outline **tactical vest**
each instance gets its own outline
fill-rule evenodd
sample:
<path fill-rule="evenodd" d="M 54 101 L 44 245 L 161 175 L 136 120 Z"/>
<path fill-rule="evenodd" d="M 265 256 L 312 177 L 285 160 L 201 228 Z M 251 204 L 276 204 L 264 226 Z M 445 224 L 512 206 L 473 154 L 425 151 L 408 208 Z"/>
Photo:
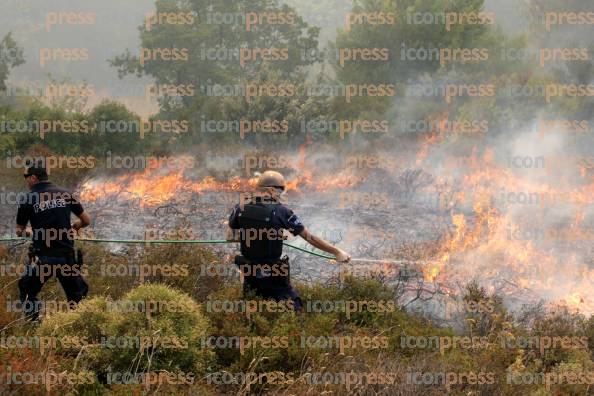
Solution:
<path fill-rule="evenodd" d="M 242 255 L 250 261 L 274 262 L 278 260 L 282 254 L 283 242 L 281 235 L 281 229 L 278 225 L 274 225 L 273 219 L 276 215 L 278 204 L 270 204 L 257 203 L 253 204 L 245 204 L 242 211 L 238 214 L 238 219 L 241 230 L 241 237 L 240 242 Z M 276 238 L 269 240 L 267 231 L 274 228 Z"/>

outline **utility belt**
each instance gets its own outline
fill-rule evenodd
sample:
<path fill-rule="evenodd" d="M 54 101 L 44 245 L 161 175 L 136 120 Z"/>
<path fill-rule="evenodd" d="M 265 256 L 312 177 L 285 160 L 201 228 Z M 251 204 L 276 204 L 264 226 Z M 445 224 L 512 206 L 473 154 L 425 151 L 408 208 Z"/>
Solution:
<path fill-rule="evenodd" d="M 273 289 L 290 287 L 290 268 L 289 257 L 285 255 L 277 260 L 269 263 L 267 260 L 251 260 L 241 255 L 237 255 L 234 260 L 244 277 L 244 283 L 252 287 L 264 289 Z"/>
<path fill-rule="evenodd" d="M 84 263 L 84 255 L 82 249 L 60 250 L 46 250 L 38 248 L 30 244 L 28 254 L 29 262 L 35 263 L 39 261 L 39 257 L 65 258 L 67 260 L 67 264 L 73 264 L 82 266 Z"/>

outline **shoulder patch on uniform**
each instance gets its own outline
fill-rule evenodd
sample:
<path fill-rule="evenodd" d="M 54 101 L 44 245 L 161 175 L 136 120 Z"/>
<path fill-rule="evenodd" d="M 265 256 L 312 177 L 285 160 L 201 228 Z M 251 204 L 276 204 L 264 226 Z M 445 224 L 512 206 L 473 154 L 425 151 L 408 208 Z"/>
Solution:
<path fill-rule="evenodd" d="M 298 215 L 292 214 L 287 221 L 290 225 L 295 226 L 301 226 L 302 224 L 301 220 L 296 216 Z"/>

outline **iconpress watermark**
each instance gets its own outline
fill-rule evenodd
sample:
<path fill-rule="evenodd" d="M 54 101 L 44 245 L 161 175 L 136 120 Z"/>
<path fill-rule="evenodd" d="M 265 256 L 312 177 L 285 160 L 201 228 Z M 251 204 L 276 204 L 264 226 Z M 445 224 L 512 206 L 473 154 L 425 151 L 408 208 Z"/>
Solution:
<path fill-rule="evenodd" d="M 66 312 L 75 308 L 77 304 L 73 301 L 57 300 L 35 300 L 37 301 L 25 300 L 23 303 L 19 300 L 13 300 L 9 294 L 5 299 L 6 307 L 6 312 L 44 312 L 45 315 L 49 315 L 58 312 Z"/>
<path fill-rule="evenodd" d="M 352 349 L 387 349 L 389 346 L 389 337 L 385 336 L 331 336 L 319 336 L 307 335 L 304 331 L 300 335 L 300 348 L 325 349 L 338 349 L 341 354 L 345 355 L 345 350 Z"/>
<path fill-rule="evenodd" d="M 7 169 L 20 169 L 29 168 L 35 166 L 44 167 L 49 175 L 53 169 L 93 169 L 96 165 L 96 158 L 93 156 L 61 156 L 51 155 L 47 156 L 13 155 L 9 150 L 6 160 Z"/>
<path fill-rule="evenodd" d="M 127 313 L 144 313 L 148 319 L 151 315 L 165 312 L 174 313 L 187 312 L 195 309 L 194 302 L 184 300 L 176 301 L 152 300 L 118 300 L 116 301 L 107 301 L 106 311 L 110 312 L 116 312 L 124 314 Z"/>
<path fill-rule="evenodd" d="M 547 390 L 551 390 L 552 385 L 594 385 L 594 371 L 579 370 L 581 371 L 538 372 L 537 373 L 527 372 L 522 372 L 508 371 L 506 377 L 507 384 L 514 385 L 545 385 Z"/>
<path fill-rule="evenodd" d="M 495 12 L 465 12 L 443 11 L 441 12 L 407 12 L 406 17 L 406 23 L 414 25 L 445 25 L 446 32 L 450 32 L 458 26 L 463 25 L 493 25 L 495 22 Z"/>
<path fill-rule="evenodd" d="M 289 299 L 278 301 L 270 300 L 206 300 L 206 311 L 210 313 L 244 313 L 248 319 L 251 319 L 252 314 L 266 312 L 279 313 L 294 312 L 294 301 Z"/>
<path fill-rule="evenodd" d="M 565 25 L 572 26 L 582 26 L 582 27 L 594 25 L 594 12 L 566 10 L 562 10 L 558 11 L 549 11 L 533 13 L 528 13 L 529 23 L 544 25 L 547 32 L 551 32 L 557 28 Z"/>
<path fill-rule="evenodd" d="M 210 336 L 201 338 L 200 343 L 202 348 L 217 349 L 238 349 L 243 356 L 247 350 L 258 348 L 273 349 L 287 349 L 289 346 L 289 336 Z"/>
<path fill-rule="evenodd" d="M 11 366 L 7 366 L 6 371 L 0 377 L 0 383 L 20 385 L 44 385 L 46 390 L 49 392 L 53 387 L 58 386 L 68 385 L 72 386 L 76 385 L 93 384 L 95 381 L 95 373 L 91 371 L 85 371 L 75 372 L 63 371 L 58 373 L 52 370 L 44 371 L 13 371 Z"/>
<path fill-rule="evenodd" d="M 146 12 L 144 26 L 146 31 L 148 32 L 152 31 L 154 27 L 158 26 L 169 25 L 193 25 L 198 19 L 196 13 L 192 11 L 184 12 L 160 12 L 152 11 L 147 13 Z"/>
<path fill-rule="evenodd" d="M 187 265 L 177 264 L 120 264 L 110 263 L 108 264 L 101 264 L 99 272 L 100 276 L 107 277 L 132 277 L 137 278 L 143 284 L 147 278 L 156 277 L 189 277 L 189 269 Z"/>
<path fill-rule="evenodd" d="M 270 119 L 258 120 L 249 120 L 245 119 L 233 120 L 207 120 L 203 117 L 200 123 L 200 131 L 204 133 L 238 133 L 241 140 L 245 139 L 246 135 L 259 133 L 270 134 L 286 134 L 289 129 L 289 123 L 287 119 L 277 120 Z"/>
<path fill-rule="evenodd" d="M 309 385 L 346 385 L 347 391 L 356 386 L 383 385 L 392 385 L 396 383 L 399 375 L 395 373 L 374 371 L 366 372 L 345 371 L 341 372 L 317 371 L 308 371 L 298 374 L 289 372 L 275 371 L 259 373 L 251 372 L 237 372 L 219 371 L 207 374 L 207 384 L 222 385 L 244 385 L 249 391 L 255 384 L 262 385 L 266 384 L 273 385 L 287 385 L 297 383 L 303 383 Z"/>
<path fill-rule="evenodd" d="M 129 372 L 111 371 L 106 374 L 106 382 L 110 385 L 116 384 L 131 385 L 144 385 L 147 390 L 154 385 L 190 385 L 194 384 L 195 378 L 195 374 L 191 372 L 176 371 L 176 372 L 161 371 L 141 372 Z"/>
<path fill-rule="evenodd" d="M 445 351 L 451 349 L 468 349 L 472 350 L 479 349 L 486 349 L 491 345 L 488 340 L 488 337 L 470 336 L 400 336 L 400 347 L 403 349 L 426 349 L 439 350 L 440 355 L 444 355 Z"/>
<path fill-rule="evenodd" d="M 74 25 L 78 26 L 83 25 L 96 25 L 97 16 L 95 12 L 85 12 L 63 11 L 52 11 L 47 13 L 46 14 L 44 19 L 45 21 L 45 28 L 46 32 L 49 32 L 57 26 L 70 25 Z"/>
<path fill-rule="evenodd" d="M 406 375 L 406 383 L 410 385 L 443 385 L 447 391 L 451 391 L 452 387 L 456 385 L 494 385 L 496 378 L 496 373 L 494 372 L 483 371 L 451 372 L 408 372 Z"/>
<path fill-rule="evenodd" d="M 83 134 L 96 133 L 128 133 L 139 134 L 142 140 L 146 134 L 168 133 L 179 134 L 189 132 L 189 122 L 186 120 L 141 120 L 119 119 L 104 119 L 98 122 L 89 122 L 89 120 L 59 120 L 37 119 L 30 120 L 14 119 L 4 119 L 0 121 L 0 133 L 33 133 L 38 134 L 43 141 L 47 133 L 79 133 Z"/>
<path fill-rule="evenodd" d="M 292 11 L 287 12 L 281 11 L 265 11 L 249 10 L 244 12 L 237 12 L 233 13 L 229 12 L 214 12 L 210 11 L 206 13 L 205 23 L 209 25 L 240 25 L 245 27 L 245 31 L 249 32 L 260 26 L 268 25 L 269 26 L 277 26 L 282 27 L 295 24 L 297 20 L 297 14 Z"/>

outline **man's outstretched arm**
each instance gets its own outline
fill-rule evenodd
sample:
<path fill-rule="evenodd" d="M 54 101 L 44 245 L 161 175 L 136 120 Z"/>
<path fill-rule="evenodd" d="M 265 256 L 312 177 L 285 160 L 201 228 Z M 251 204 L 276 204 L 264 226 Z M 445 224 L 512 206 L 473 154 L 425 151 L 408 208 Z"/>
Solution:
<path fill-rule="evenodd" d="M 333 254 L 338 262 L 350 262 L 351 256 L 347 253 L 341 249 L 336 247 L 322 239 L 311 233 L 305 227 L 299 234 L 301 237 L 313 246 L 323 251 L 328 253 Z"/>
<path fill-rule="evenodd" d="M 87 212 L 84 211 L 78 215 L 75 215 L 79 218 L 72 224 L 72 228 L 76 231 L 77 231 L 90 225 L 91 223 L 91 219 Z"/>
<path fill-rule="evenodd" d="M 16 227 L 16 235 L 19 237 L 24 237 L 22 236 L 28 237 L 32 236 L 32 231 L 25 226 L 23 225 L 17 224 Z"/>

